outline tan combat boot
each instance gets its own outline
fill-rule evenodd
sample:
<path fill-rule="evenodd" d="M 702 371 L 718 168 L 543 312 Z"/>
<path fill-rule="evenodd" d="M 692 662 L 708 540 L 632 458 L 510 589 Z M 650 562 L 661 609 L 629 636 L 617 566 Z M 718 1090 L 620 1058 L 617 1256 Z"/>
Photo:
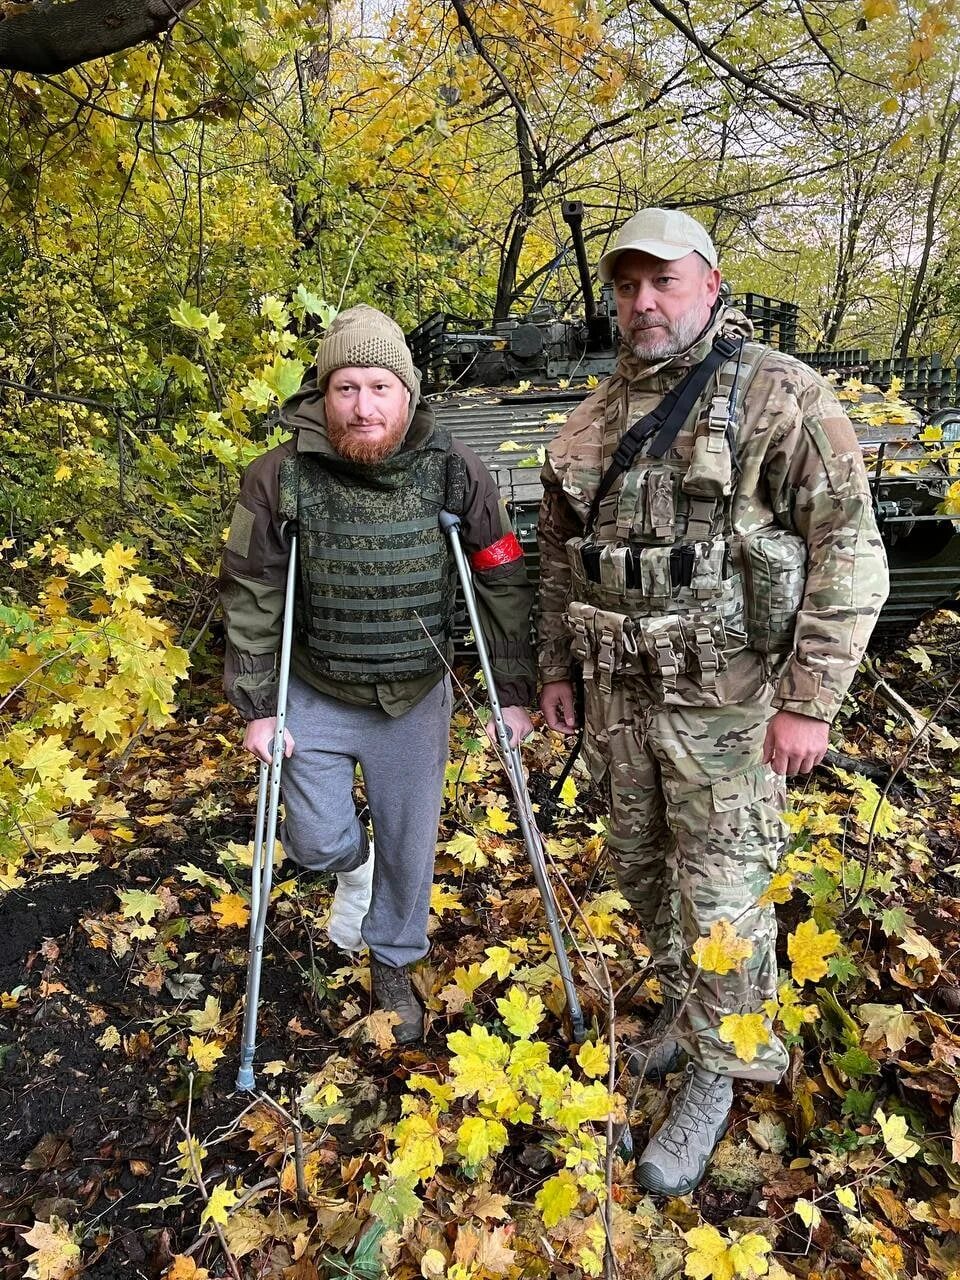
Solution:
<path fill-rule="evenodd" d="M 371 958 L 371 971 L 373 995 L 378 1008 L 398 1014 L 400 1021 L 392 1027 L 397 1045 L 407 1045 L 419 1041 L 423 1034 L 423 1010 L 411 987 L 409 967 L 392 967 Z"/>
<path fill-rule="evenodd" d="M 660 1081 L 670 1072 L 676 1070 L 682 1060 L 683 1052 L 679 1043 L 671 1034 L 677 1013 L 678 1002 L 672 998 L 666 997 L 660 1011 L 642 1039 L 627 1042 L 624 1047 L 627 1067 L 631 1074 L 653 1081 Z"/>
<path fill-rule="evenodd" d="M 665 1123 L 650 1140 L 638 1159 L 635 1176 L 639 1183 L 652 1192 L 671 1196 L 686 1195 L 700 1183 L 712 1154 L 726 1130 L 733 1099 L 733 1078 L 709 1071 L 691 1062 L 687 1064 L 685 1080 L 675 1098 Z"/>

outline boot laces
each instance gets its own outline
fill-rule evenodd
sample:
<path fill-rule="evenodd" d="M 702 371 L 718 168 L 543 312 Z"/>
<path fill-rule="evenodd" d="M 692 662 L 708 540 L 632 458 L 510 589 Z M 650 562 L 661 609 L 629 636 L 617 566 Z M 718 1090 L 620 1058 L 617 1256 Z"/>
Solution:
<path fill-rule="evenodd" d="M 718 1085 L 723 1085 L 722 1077 L 716 1075 L 711 1079 L 699 1079 L 693 1063 L 687 1065 L 687 1081 L 675 1101 L 667 1121 L 657 1136 L 662 1146 L 678 1159 L 688 1149 L 693 1139 L 703 1136 L 704 1131 L 717 1119 L 713 1105 L 719 1098 Z"/>

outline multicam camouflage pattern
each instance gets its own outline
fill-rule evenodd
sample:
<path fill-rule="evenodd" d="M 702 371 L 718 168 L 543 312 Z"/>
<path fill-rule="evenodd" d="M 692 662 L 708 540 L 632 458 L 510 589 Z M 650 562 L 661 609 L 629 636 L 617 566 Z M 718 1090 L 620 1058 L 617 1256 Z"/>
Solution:
<path fill-rule="evenodd" d="M 755 1012 L 774 994 L 776 926 L 772 908 L 757 905 L 780 852 L 783 785 L 761 762 L 766 723 L 776 707 L 832 721 L 857 667 L 888 590 L 886 564 L 857 437 L 827 384 L 799 361 L 774 351 L 751 352 L 750 376 L 735 427 L 735 457 L 719 439 L 717 399 L 709 389 L 662 460 L 640 457 L 601 503 L 595 529 L 585 538 L 585 522 L 597 487 L 621 435 L 708 353 L 715 331 L 751 333 L 749 320 L 728 308 L 689 353 L 649 367 L 623 356 L 616 375 L 580 405 L 548 448 L 538 537 L 541 557 L 539 661 L 541 681 L 569 680 L 574 659 L 584 664 L 587 765 L 609 788 L 611 819 L 610 851 L 623 891 L 639 912 L 665 992 L 684 1002 L 680 1029 L 687 1048 L 702 1065 L 728 1074 L 777 1079 L 787 1060 L 776 1038 L 747 1065 L 718 1036 L 719 1021 L 729 1013 Z M 691 958 L 693 944 L 723 918 L 754 946 L 740 970 L 723 976 L 698 971 Z M 584 545 L 595 568 L 586 572 Z M 678 556 L 686 569 L 677 581 Z"/>
<path fill-rule="evenodd" d="M 729 1014 L 755 1013 L 776 994 L 776 922 L 773 908 L 757 904 L 776 866 L 783 839 L 784 781 L 759 762 L 772 688 L 768 684 L 749 705 L 709 709 L 658 707 L 624 680 L 609 694 L 601 694 L 596 683 L 587 686 L 588 723 L 596 732 L 591 762 L 605 775 L 612 808 L 607 848 L 623 893 L 638 914 L 664 994 L 681 1003 L 672 1034 L 703 1067 L 725 1074 L 764 1080 L 778 1080 L 787 1064 L 787 1052 L 774 1034 L 748 1065 L 718 1035 L 721 1020 Z M 722 976 L 698 968 L 691 959 L 694 945 L 724 919 L 753 944 L 753 953 L 735 970 Z"/>
<path fill-rule="evenodd" d="M 751 332 L 747 319 L 729 308 L 718 316 L 713 329 L 685 355 L 648 367 L 624 357 L 617 373 L 576 409 L 549 448 L 543 474 L 545 493 L 538 534 L 541 556 L 539 663 L 543 681 L 569 678 L 572 642 L 566 604 L 573 598 L 634 619 L 673 617 L 679 674 L 676 705 L 704 705 L 687 619 L 705 616 L 725 637 L 718 658 L 722 688 L 708 699 L 712 706 L 749 700 L 764 681 L 777 676 L 773 705 L 828 721 L 834 718 L 861 657 L 887 593 L 886 559 L 873 514 L 868 482 L 855 432 L 826 382 L 794 357 L 767 351 L 743 397 L 736 439 L 739 477 L 727 496 L 706 496 L 683 485 L 697 436 L 703 437 L 711 407 L 711 396 L 692 414 L 662 462 L 641 457 L 601 504 L 595 540 L 608 549 L 605 581 L 586 584 L 576 572 L 576 540 L 582 536 L 593 493 L 626 426 L 654 408 L 665 392 L 708 352 L 716 328 Z M 747 636 L 748 544 L 779 529 L 802 539 L 807 557 L 801 600 L 785 662 L 765 651 L 763 638 Z M 682 544 L 695 549 L 694 581 L 666 592 L 663 559 L 668 550 Z M 646 579 L 638 590 L 622 589 L 615 550 L 628 544 Z M 781 580 L 786 590 L 777 607 L 782 621 L 802 580 L 796 563 Z M 661 673 L 652 657 L 642 667 L 655 686 Z M 752 610 L 755 623 L 767 610 Z"/>

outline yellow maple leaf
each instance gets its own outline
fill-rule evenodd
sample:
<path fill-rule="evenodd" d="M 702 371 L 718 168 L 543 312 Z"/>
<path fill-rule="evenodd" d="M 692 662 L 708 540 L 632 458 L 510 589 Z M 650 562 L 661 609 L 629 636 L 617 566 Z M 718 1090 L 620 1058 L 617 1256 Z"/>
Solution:
<path fill-rule="evenodd" d="M 528 995 L 515 983 L 509 988 L 506 997 L 497 998 L 496 1005 L 508 1030 L 519 1039 L 529 1039 L 542 1021 L 545 1011 L 543 1002 L 538 995 Z"/>
<path fill-rule="evenodd" d="M 233 926 L 244 926 L 249 922 L 250 914 L 249 907 L 241 895 L 233 893 L 226 893 L 212 903 L 211 912 L 216 918 L 220 928 L 225 928 Z"/>
<path fill-rule="evenodd" d="M 829 969 L 825 959 L 836 951 L 840 941 L 839 935 L 833 930 L 820 931 L 814 918 L 802 922 L 788 938 L 787 948 L 792 967 L 792 975 L 795 982 L 801 985 L 807 981 L 816 981 L 824 977 Z"/>
<path fill-rule="evenodd" d="M 881 1108 L 877 1110 L 875 1118 L 880 1127 L 886 1150 L 895 1161 L 904 1162 L 919 1152 L 919 1145 L 907 1137 L 908 1129 L 906 1119 L 901 1115 L 893 1115 L 888 1118 Z"/>
<path fill-rule="evenodd" d="M 485 868 L 489 863 L 489 859 L 480 846 L 476 836 L 471 833 L 460 831 L 446 845 L 446 851 L 454 857 L 465 868 Z"/>
<path fill-rule="evenodd" d="M 474 962 L 467 969 L 459 965 L 453 972 L 453 983 L 471 999 L 477 987 L 487 980 L 490 975 L 485 965 Z"/>
<path fill-rule="evenodd" d="M 192 1257 L 180 1254 L 173 1257 L 170 1267 L 163 1275 L 162 1280 L 208 1280 L 209 1274 L 208 1269 L 199 1267 Z"/>
<path fill-rule="evenodd" d="M 490 830 L 499 834 L 505 834 L 516 829 L 516 824 L 512 822 L 504 809 L 499 806 L 489 806 L 486 810 L 486 825 Z"/>
<path fill-rule="evenodd" d="M 564 1169 L 546 1181 L 535 1197 L 535 1206 L 541 1214 L 545 1225 L 549 1228 L 555 1226 L 564 1218 L 568 1216 L 579 1203 L 580 1193 L 574 1174 Z"/>
<path fill-rule="evenodd" d="M 103 703 L 99 705 L 87 708 L 81 714 L 81 725 L 87 732 L 92 734 L 97 740 L 102 742 L 109 736 L 115 735 L 120 732 L 124 718 L 122 709 L 114 704 Z"/>
<path fill-rule="evenodd" d="M 755 1058 L 757 1050 L 761 1045 L 769 1043 L 769 1034 L 764 1015 L 760 1013 L 728 1015 L 721 1020 L 718 1033 L 721 1040 L 732 1045 L 738 1058 L 745 1062 L 750 1062 Z"/>
<path fill-rule="evenodd" d="M 457 1132 L 457 1150 L 468 1164 L 479 1164 L 504 1149 L 508 1141 L 507 1129 L 500 1121 L 477 1116 L 468 1116 L 461 1123 Z"/>
<path fill-rule="evenodd" d="M 222 1045 L 216 1040 L 205 1042 L 200 1036 L 191 1036 L 189 1043 L 189 1054 L 199 1070 L 204 1072 L 211 1071 L 219 1059 L 223 1056 L 225 1051 Z"/>
<path fill-rule="evenodd" d="M 561 788 L 559 798 L 562 805 L 567 808 L 574 808 L 578 797 L 578 789 L 575 781 L 572 776 L 568 776 L 565 780 Z"/>
<path fill-rule="evenodd" d="M 433 884 L 431 891 L 430 907 L 433 912 L 439 915 L 448 910 L 462 910 L 463 904 L 459 893 L 451 890 L 439 881 Z"/>
<path fill-rule="evenodd" d="M 122 583 L 124 571 L 133 567 L 136 562 L 136 553 L 133 549 L 125 547 L 117 541 L 103 556 L 102 561 L 104 589 L 110 596 L 118 594 Z"/>
<path fill-rule="evenodd" d="M 765 1001 L 764 1008 L 771 1020 L 778 1016 L 786 1031 L 797 1034 L 803 1024 L 815 1021 L 820 1015 L 816 1005 L 803 1006 L 799 1003 L 800 993 L 793 983 L 787 981 L 780 984 L 778 991 L 778 1000 Z"/>
<path fill-rule="evenodd" d="M 118 593 L 120 597 L 130 603 L 137 604 L 145 603 L 148 596 L 154 592 L 153 584 L 144 576 L 140 574 L 131 574 Z"/>
<path fill-rule="evenodd" d="M 684 1233 L 684 1238 L 692 1248 L 685 1261 L 684 1274 L 696 1280 L 707 1280 L 710 1276 L 718 1280 L 731 1280 L 733 1272 L 729 1262 L 727 1244 L 720 1232 L 714 1227 L 709 1225 L 693 1228 Z"/>
<path fill-rule="evenodd" d="M 486 974 L 497 976 L 499 980 L 505 981 L 516 966 L 517 960 L 510 948 L 495 945 L 485 948 L 486 960 L 482 962 L 481 967 Z"/>
<path fill-rule="evenodd" d="M 499 1078 L 511 1055 L 510 1047 L 503 1039 L 490 1033 L 485 1027 L 475 1023 L 469 1033 L 458 1031 L 448 1034 L 447 1044 L 453 1056 L 450 1061 L 450 1069 L 454 1077 L 454 1086 L 458 1096 L 467 1096 L 481 1090 L 485 1095 Z"/>
<path fill-rule="evenodd" d="M 228 1223 L 228 1210 L 237 1202 L 237 1193 L 229 1188 L 226 1182 L 220 1182 L 213 1188 L 201 1214 L 201 1223 L 209 1220 L 224 1226 Z"/>
<path fill-rule="evenodd" d="M 77 804 L 82 804 L 92 798 L 95 784 L 92 779 L 88 778 L 83 768 L 66 769 L 59 780 L 60 788 L 66 798 Z"/>
<path fill-rule="evenodd" d="M 758 899 L 758 905 L 763 906 L 786 903 L 792 895 L 792 888 L 794 877 L 790 871 L 775 873 Z"/>
<path fill-rule="evenodd" d="M 739 971 L 742 961 L 753 954 L 754 947 L 751 941 L 740 936 L 727 919 L 722 919 L 712 925 L 709 937 L 701 937 L 693 947 L 693 960 L 701 969 L 723 975 L 732 971 Z"/>
<path fill-rule="evenodd" d="M 732 1280 L 736 1277 L 743 1277 L 747 1280 L 768 1274 L 767 1256 L 771 1248 L 770 1242 L 755 1232 L 739 1237 L 732 1233 L 729 1242 L 714 1226 L 706 1225 L 684 1231 L 684 1238 L 692 1248 L 685 1261 L 684 1274 L 695 1280 Z"/>
<path fill-rule="evenodd" d="M 214 1031 L 219 1025 L 222 1013 L 220 1000 L 212 996 L 207 996 L 202 1010 L 195 1010 L 188 1012 L 191 1028 L 194 1032 L 199 1033 Z"/>
<path fill-rule="evenodd" d="M 83 576 L 101 564 L 102 558 L 100 553 L 90 548 L 85 548 L 78 553 L 72 553 L 69 557 L 67 562 L 71 570 L 78 576 Z"/>
<path fill-rule="evenodd" d="M 766 1258 L 772 1247 L 769 1241 L 758 1233 L 749 1233 L 738 1237 L 731 1231 L 732 1243 L 729 1249 L 730 1260 L 735 1276 L 749 1278 L 767 1275 L 769 1265 Z"/>
<path fill-rule="evenodd" d="M 73 755 L 68 749 L 64 748 L 62 740 L 57 735 L 50 735 L 34 742 L 23 757 L 20 766 L 22 770 L 36 772 L 40 780 L 46 783 L 56 781 L 73 760 Z"/>
<path fill-rule="evenodd" d="M 595 1043 L 587 1041 L 580 1045 L 577 1054 L 577 1061 L 586 1076 L 593 1078 L 599 1078 L 607 1075 L 609 1068 L 609 1048 L 606 1042 Z"/>
<path fill-rule="evenodd" d="M 40 1280 L 66 1280 L 77 1273 L 81 1252 L 68 1225 L 58 1217 L 52 1215 L 49 1221 L 37 1221 L 31 1230 L 23 1235 L 22 1240 L 34 1250 L 28 1257 L 30 1267 L 28 1274 Z"/>
<path fill-rule="evenodd" d="M 431 1112 L 423 1111 L 405 1116 L 399 1121 L 394 1131 L 394 1144 L 396 1153 L 388 1168 L 394 1178 L 410 1178 L 416 1181 L 432 1177 L 443 1161 L 443 1151 L 438 1138 L 438 1117 Z"/>
<path fill-rule="evenodd" d="M 897 0 L 864 0 L 863 9 L 863 16 L 868 22 L 887 17 L 896 17 L 898 10 Z"/>
<path fill-rule="evenodd" d="M 454 1096 L 454 1088 L 448 1083 L 440 1082 L 427 1075 L 415 1072 L 411 1074 L 407 1082 L 409 1090 L 420 1089 L 424 1091 L 438 1104 L 441 1111 L 447 1110 Z"/>

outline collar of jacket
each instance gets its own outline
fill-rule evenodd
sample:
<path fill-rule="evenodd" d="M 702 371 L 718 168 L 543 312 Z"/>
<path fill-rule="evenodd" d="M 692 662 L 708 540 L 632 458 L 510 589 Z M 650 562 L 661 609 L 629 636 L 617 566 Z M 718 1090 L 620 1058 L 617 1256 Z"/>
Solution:
<path fill-rule="evenodd" d="M 753 325 L 744 313 L 731 306 L 721 306 L 697 340 L 685 352 L 654 362 L 641 361 L 623 342 L 618 355 L 617 372 L 630 384 L 649 380 L 661 373 L 683 375 L 703 360 L 710 350 L 715 336 L 720 332 L 750 340 L 753 335 Z"/>
<path fill-rule="evenodd" d="M 280 410 L 280 423 L 296 435 L 297 452 L 321 454 L 333 458 L 340 458 L 328 440 L 324 398 L 314 379 L 304 383 L 298 391 L 284 402 Z M 400 448 L 400 453 L 441 446 L 436 439 L 436 421 L 433 407 L 419 400 L 414 407 L 409 427 Z"/>

